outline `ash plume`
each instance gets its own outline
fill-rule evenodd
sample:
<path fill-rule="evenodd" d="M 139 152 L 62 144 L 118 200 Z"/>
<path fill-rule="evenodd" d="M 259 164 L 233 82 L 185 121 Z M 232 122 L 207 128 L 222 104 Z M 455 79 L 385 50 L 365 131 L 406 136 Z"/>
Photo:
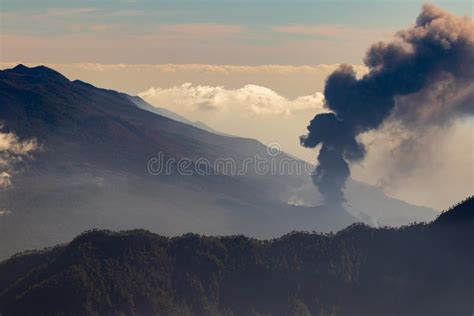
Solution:
<path fill-rule="evenodd" d="M 394 40 L 388 43 L 380 42 L 371 46 L 367 52 L 364 62 L 370 71 L 358 80 L 352 66 L 342 65 L 327 78 L 325 89 L 325 107 L 332 112 L 316 115 L 307 128 L 308 134 L 300 137 L 301 145 L 312 148 L 322 145 L 318 158 L 318 165 L 312 179 L 324 196 L 326 204 L 341 205 L 344 200 L 343 193 L 344 183 L 350 175 L 349 164 L 364 159 L 366 151 L 365 146 L 356 139 L 360 134 L 377 129 L 386 121 L 398 121 L 404 129 L 419 130 L 434 125 L 443 126 L 464 115 L 474 113 L 474 25 L 471 18 L 455 16 L 432 5 L 425 5 L 414 26 L 398 32 Z"/>

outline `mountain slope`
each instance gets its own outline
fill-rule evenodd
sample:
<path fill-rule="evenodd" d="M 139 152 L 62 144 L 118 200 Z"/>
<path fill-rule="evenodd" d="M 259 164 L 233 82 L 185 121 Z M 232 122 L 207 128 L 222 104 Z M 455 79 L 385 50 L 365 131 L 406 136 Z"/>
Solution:
<path fill-rule="evenodd" d="M 356 217 L 356 219 L 377 226 L 388 226 L 395 227 L 404 225 L 415 222 L 421 222 L 433 220 L 438 213 L 431 208 L 412 205 L 403 201 L 386 196 L 383 192 L 369 185 L 350 179 L 349 178 L 345 191 L 346 196 L 348 203 L 347 207 L 352 216 Z M 297 188 L 291 188 L 293 193 L 289 199 L 289 203 L 305 205 L 317 205 L 321 204 L 321 196 L 315 191 L 314 184 L 307 175 L 302 175 L 306 178 L 301 177 L 301 185 Z M 129 96 L 136 105 L 141 108 L 149 111 L 198 128 L 221 135 L 230 136 L 215 131 L 206 125 L 200 122 L 193 122 L 179 115 L 164 108 L 158 108 L 151 105 L 139 97 L 135 96 Z"/>
<path fill-rule="evenodd" d="M 32 160 L 25 160 L 18 165 L 10 188 L 0 191 L 0 209 L 9 211 L 0 214 L 0 258 L 4 258 L 18 251 L 44 247 L 69 240 L 82 231 L 94 228 L 117 230 L 143 228 L 166 235 L 173 235 L 189 232 L 212 234 L 245 234 L 259 238 L 271 238 L 293 230 L 336 231 L 360 220 L 343 209 L 330 209 L 323 207 L 289 205 L 289 201 L 301 199 L 302 194 L 314 202 L 307 205 L 318 205 L 318 195 L 307 174 L 259 172 L 255 164 L 245 165 L 246 159 L 257 157 L 278 164 L 289 157 L 282 153 L 276 156 L 270 155 L 265 146 L 255 140 L 217 135 L 139 108 L 126 94 L 95 87 L 81 81 L 71 81 L 55 71 L 45 67 L 30 68 L 21 65 L 0 72 L 0 120 L 4 125 L 3 132 L 13 132 L 24 140 L 36 138 L 41 147 Z M 191 175 L 184 174 L 175 163 L 182 158 L 189 160 L 189 169 L 195 170 L 199 159 L 205 159 L 211 167 L 209 174 L 201 175 L 195 172 Z M 151 174 L 148 169 L 149 162 L 161 154 L 164 162 L 175 161 L 169 170 L 158 175 Z M 236 175 L 236 171 L 244 166 L 248 167 L 245 173 Z M 289 159 L 301 168 L 304 162 Z M 234 164 L 235 170 L 225 165 L 228 161 Z"/>
<path fill-rule="evenodd" d="M 146 102 L 138 96 L 128 96 L 133 103 L 140 108 L 159 115 L 169 118 L 173 120 L 193 126 L 215 134 L 226 136 L 230 136 L 223 133 L 218 132 L 203 123 L 198 121 L 194 122 L 172 111 L 162 107 L 157 107 L 153 106 Z"/>
<path fill-rule="evenodd" d="M 44 251 L 16 256 L 0 264 L 0 312 L 4 315 L 62 314 L 139 315 L 411 315 L 470 315 L 474 310 L 474 275 L 472 271 L 474 260 L 472 241 L 474 234 L 473 207 L 472 198 L 439 217 L 434 223 L 395 229 L 376 229 L 361 225 L 354 225 L 334 235 L 294 233 L 269 241 L 261 241 L 241 236 L 227 237 L 207 237 L 189 234 L 174 238 L 168 238 L 141 231 L 114 233 L 107 231 L 93 231 L 81 235 L 68 244 Z M 46 296 L 55 300 L 45 300 Z"/>
<path fill-rule="evenodd" d="M 258 237 L 270 237 L 295 229 L 337 230 L 351 224 L 355 219 L 343 210 L 336 212 L 322 208 L 297 207 L 287 204 L 288 188 L 299 185 L 301 178 L 289 175 L 280 177 L 274 174 L 257 174 L 254 165 L 250 165 L 244 175 L 237 175 L 223 166 L 216 170 L 216 160 L 226 158 L 234 162 L 236 168 L 241 168 L 245 159 L 257 155 L 261 158 L 271 159 L 265 146 L 254 140 L 217 135 L 140 109 L 124 94 L 94 87 L 81 81 L 72 82 L 58 73 L 45 67 L 28 68 L 22 65 L 0 72 L 0 120 L 5 123 L 4 132 L 13 132 L 22 139 L 36 138 L 41 147 L 33 159 L 24 163 L 12 180 L 12 188 L 1 191 L 0 208 L 9 210 L 8 216 L 0 216 L 0 257 L 5 257 L 17 251 L 47 246 L 70 239 L 82 231 L 96 227 L 114 229 L 144 228 L 165 234 L 175 234 L 189 231 L 218 234 L 244 233 Z M 202 158 L 212 167 L 209 175 L 183 175 L 175 162 L 171 167 L 168 174 L 152 175 L 147 168 L 150 159 L 157 158 L 161 152 L 164 162 L 185 158 L 190 161 L 190 169 L 195 168 L 195 160 Z M 286 158 L 283 154 L 275 159 Z"/>

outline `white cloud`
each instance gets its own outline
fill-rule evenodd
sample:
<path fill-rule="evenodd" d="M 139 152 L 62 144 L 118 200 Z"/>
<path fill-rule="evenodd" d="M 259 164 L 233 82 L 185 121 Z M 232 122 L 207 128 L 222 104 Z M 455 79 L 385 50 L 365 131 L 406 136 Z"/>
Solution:
<path fill-rule="evenodd" d="M 272 89 L 259 85 L 245 85 L 232 89 L 222 85 L 195 85 L 188 83 L 166 88 L 151 88 L 139 94 L 145 100 L 158 107 L 164 107 L 193 121 L 200 121 L 217 131 L 232 135 L 256 139 L 266 144 L 277 142 L 283 151 L 311 162 L 314 160 L 314 153 L 299 145 L 299 137 L 306 133 L 306 127 L 315 114 L 328 111 L 323 106 L 324 99 L 322 93 L 316 92 L 309 94 L 302 94 L 298 97 L 290 98 L 284 96 Z"/>
<path fill-rule="evenodd" d="M 8 152 L 12 154 L 19 155 L 25 155 L 29 153 L 37 148 L 37 142 L 34 140 L 20 141 L 16 135 L 12 133 L 4 133 L 0 132 L 0 152 L 5 153 L 3 152 Z"/>
<path fill-rule="evenodd" d="M 1 209 L 0 207 L 0 216 L 2 216 L 7 215 L 11 213 L 12 212 L 6 209 Z"/>
<path fill-rule="evenodd" d="M 268 88 L 256 85 L 247 85 L 238 89 L 227 89 L 222 86 L 194 86 L 190 83 L 186 83 L 179 86 L 175 86 L 170 88 L 151 88 L 139 94 L 143 98 L 155 105 L 190 110 L 198 110 L 232 111 L 239 112 L 238 114 L 267 116 L 265 115 L 290 115 L 298 111 L 311 109 L 322 110 L 324 101 L 324 97 L 321 93 L 317 92 L 311 95 L 303 96 L 291 100 L 284 97 L 272 90 Z"/>
<path fill-rule="evenodd" d="M 11 175 L 8 173 L 4 171 L 0 173 L 0 188 L 5 188 L 10 186 L 11 184 Z"/>
<path fill-rule="evenodd" d="M 11 180 L 14 167 L 15 163 L 22 161 L 25 158 L 30 156 L 32 152 L 37 150 L 39 148 L 38 144 L 36 140 L 29 140 L 23 141 L 18 138 L 15 134 L 11 133 L 6 133 L 0 132 L 0 188 L 8 188 L 11 184 Z"/>

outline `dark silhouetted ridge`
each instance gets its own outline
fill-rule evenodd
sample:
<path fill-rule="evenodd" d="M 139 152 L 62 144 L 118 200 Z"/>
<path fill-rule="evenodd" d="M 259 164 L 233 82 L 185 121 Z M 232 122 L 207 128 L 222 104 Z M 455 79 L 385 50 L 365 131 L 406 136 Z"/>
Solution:
<path fill-rule="evenodd" d="M 92 231 L 81 234 L 68 244 L 44 251 L 17 255 L 0 264 L 0 314 L 5 315 L 240 315 L 422 315 L 472 315 L 474 299 L 474 285 L 472 241 L 474 237 L 474 227 L 471 220 L 464 225 L 455 225 L 456 229 L 443 229 L 443 225 L 419 224 L 397 229 L 375 229 L 364 225 L 356 224 L 336 234 L 323 234 L 294 232 L 275 239 L 263 241 L 242 236 L 212 237 L 188 234 L 173 238 L 160 236 L 143 230 L 120 232 Z M 458 224 L 465 209 L 472 209 L 472 198 L 439 217 L 456 216 Z"/>
<path fill-rule="evenodd" d="M 5 70 L 3 70 L 7 73 L 20 75 L 24 75 L 36 77 L 40 77 L 44 79 L 48 78 L 51 79 L 64 80 L 69 81 L 67 78 L 58 72 L 52 69 L 42 65 L 34 67 L 28 67 L 22 64 L 19 64 L 13 68 Z"/>
<path fill-rule="evenodd" d="M 435 224 L 442 225 L 449 225 L 472 224 L 474 221 L 474 195 L 466 199 L 462 202 L 454 206 L 450 209 L 442 214 L 436 219 Z"/>

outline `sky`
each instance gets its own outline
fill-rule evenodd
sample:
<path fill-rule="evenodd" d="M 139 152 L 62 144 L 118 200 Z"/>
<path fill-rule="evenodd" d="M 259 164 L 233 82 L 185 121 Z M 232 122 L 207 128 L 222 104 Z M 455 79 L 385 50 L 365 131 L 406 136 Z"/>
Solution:
<path fill-rule="evenodd" d="M 76 62 L 146 64 L 183 63 L 248 65 L 277 64 L 305 65 L 343 63 L 359 64 L 368 45 L 374 41 L 390 35 L 393 31 L 412 24 L 423 2 L 419 1 L 377 1 L 373 0 L 357 1 L 278 1 L 228 1 L 205 1 L 99 0 L 72 1 L 68 0 L 1 0 L 1 25 L 2 35 L 0 60 L 7 61 L 66 63 Z M 472 15 L 472 1 L 433 1 L 447 10 L 458 15 Z"/>
<path fill-rule="evenodd" d="M 314 161 L 315 151 L 301 147 L 298 140 L 315 114 L 325 112 L 322 94 L 326 77 L 342 63 L 355 65 L 359 77 L 367 71 L 362 62 L 366 51 L 371 44 L 392 39 L 395 32 L 413 25 L 424 1 L 298 1 L 231 1 L 227 0 L 215 1 L 88 0 L 76 1 L 0 0 L 0 68 L 9 68 L 21 62 L 30 65 L 46 64 L 72 79 L 80 79 L 98 86 L 140 96 L 154 105 L 167 108 L 192 120 L 201 121 L 221 132 L 244 137 L 256 138 L 264 143 L 278 142 L 284 150 L 304 160 Z M 387 135 L 364 135 L 367 143 L 376 144 L 363 162 L 353 168 L 353 178 L 381 187 L 389 195 L 417 204 L 441 209 L 474 192 L 473 174 L 474 136 L 473 121 L 468 119 L 456 123 L 447 133 L 443 133 L 442 150 L 433 150 L 431 162 L 417 165 L 410 174 L 403 174 L 404 182 L 393 176 L 386 163 L 391 156 L 390 140 Z M 473 16 L 473 1 L 431 1 L 455 15 Z"/>

